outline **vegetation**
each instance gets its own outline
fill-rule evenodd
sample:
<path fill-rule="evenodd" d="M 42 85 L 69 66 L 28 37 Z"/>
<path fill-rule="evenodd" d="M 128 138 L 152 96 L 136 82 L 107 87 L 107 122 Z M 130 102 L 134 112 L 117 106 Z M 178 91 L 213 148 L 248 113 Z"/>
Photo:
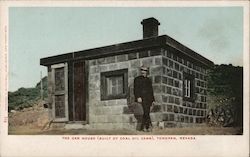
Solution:
<path fill-rule="evenodd" d="M 210 115 L 211 115 L 215 116 L 215 120 L 225 126 L 229 125 L 238 126 L 242 126 L 243 118 L 243 67 L 239 67 L 238 65 L 237 67 L 230 65 L 232 64 L 227 65 L 221 64 L 223 65 L 217 65 L 212 69 L 211 70 L 209 74 L 208 85 L 209 89 L 210 101 L 208 102 L 210 111 Z"/>
<path fill-rule="evenodd" d="M 40 87 L 41 89 L 40 84 L 42 82 L 40 82 L 33 88 L 23 88 L 23 87 L 18 89 L 17 91 L 13 92 L 8 92 L 8 105 L 9 111 L 13 110 L 20 110 L 24 108 L 33 106 L 40 98 L 41 100 Z M 44 98 L 47 98 L 47 76 L 42 79 L 43 87 L 43 94 Z"/>

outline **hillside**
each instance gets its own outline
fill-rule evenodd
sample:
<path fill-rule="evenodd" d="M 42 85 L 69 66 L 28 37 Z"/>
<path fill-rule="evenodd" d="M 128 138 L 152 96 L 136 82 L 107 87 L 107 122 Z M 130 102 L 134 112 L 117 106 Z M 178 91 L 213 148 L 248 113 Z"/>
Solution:
<path fill-rule="evenodd" d="M 42 82 L 38 82 L 34 88 L 19 88 L 17 91 L 13 92 L 8 92 L 8 109 L 9 113 L 11 110 L 21 110 L 25 108 L 33 106 L 33 104 L 36 104 L 38 100 L 42 99 L 41 98 L 40 87 L 41 89 L 40 84 Z M 48 95 L 47 94 L 47 76 L 42 79 L 43 87 L 43 93 L 44 99 L 46 99 Z"/>

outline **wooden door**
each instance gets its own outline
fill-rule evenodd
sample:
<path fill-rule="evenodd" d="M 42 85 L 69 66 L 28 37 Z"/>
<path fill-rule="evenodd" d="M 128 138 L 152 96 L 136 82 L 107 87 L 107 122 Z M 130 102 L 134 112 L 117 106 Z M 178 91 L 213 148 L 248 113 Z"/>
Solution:
<path fill-rule="evenodd" d="M 74 63 L 74 73 L 73 77 L 74 87 L 74 91 L 73 89 L 74 94 L 73 113 L 73 117 L 74 121 L 86 121 L 86 94 L 85 77 L 85 65 L 83 60 L 82 62 L 78 62 Z"/>
<path fill-rule="evenodd" d="M 53 83 L 52 96 L 53 100 L 52 107 L 54 121 L 68 121 L 68 70 L 67 63 L 62 63 L 60 64 L 53 65 L 51 66 L 52 70 L 52 79 Z"/>

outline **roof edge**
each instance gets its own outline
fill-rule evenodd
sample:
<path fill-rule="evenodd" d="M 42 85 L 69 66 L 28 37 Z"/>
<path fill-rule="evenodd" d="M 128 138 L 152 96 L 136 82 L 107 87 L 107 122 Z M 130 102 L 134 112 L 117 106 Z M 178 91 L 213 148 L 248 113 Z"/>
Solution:
<path fill-rule="evenodd" d="M 109 55 L 114 54 L 118 54 L 122 52 L 127 52 L 135 50 L 143 49 L 147 48 L 160 46 L 165 44 L 166 43 L 165 39 L 166 41 L 165 35 L 161 36 L 154 37 L 138 40 L 111 45 L 102 47 L 95 48 L 79 51 L 67 53 L 66 54 L 58 55 L 42 58 L 40 60 L 40 65 L 47 66 L 54 64 L 76 59 L 88 59 L 100 57 Z"/>
<path fill-rule="evenodd" d="M 120 43 L 112 45 L 95 48 L 80 51 L 72 52 L 64 54 L 52 56 L 40 59 L 40 65 L 47 66 L 54 64 L 65 62 L 72 60 L 86 59 L 90 59 L 103 57 L 111 55 L 115 55 L 132 52 L 132 51 L 137 50 L 146 49 L 154 47 L 165 46 L 169 46 L 176 49 L 185 55 L 199 62 L 208 67 L 210 67 L 214 65 L 214 63 L 191 49 L 184 45 L 167 35 L 162 35 L 160 36 L 154 37 L 138 40 L 128 42 Z"/>
<path fill-rule="evenodd" d="M 185 55 L 199 62 L 200 62 L 209 67 L 214 65 L 214 63 L 208 59 L 191 49 L 183 44 L 179 42 L 167 35 L 165 35 L 166 41 L 166 45 L 170 46 L 180 51 L 181 52 Z"/>

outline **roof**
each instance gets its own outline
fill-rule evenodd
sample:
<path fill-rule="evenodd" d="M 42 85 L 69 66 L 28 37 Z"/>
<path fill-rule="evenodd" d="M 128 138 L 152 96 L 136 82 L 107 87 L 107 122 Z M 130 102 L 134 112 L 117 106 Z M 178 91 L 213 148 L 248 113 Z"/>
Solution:
<path fill-rule="evenodd" d="M 59 63 L 75 60 L 86 59 L 91 59 L 100 58 L 108 56 L 123 54 L 128 53 L 132 53 L 136 51 L 145 49 L 161 47 L 165 47 L 169 46 L 178 50 L 181 55 L 183 55 L 192 59 L 204 65 L 209 67 L 213 65 L 213 62 L 207 59 L 189 48 L 178 42 L 172 38 L 166 35 L 161 35 L 163 36 L 160 36 L 139 40 L 128 42 L 101 47 L 85 50 L 58 55 L 44 58 L 40 59 L 40 64 L 46 66 Z"/>

